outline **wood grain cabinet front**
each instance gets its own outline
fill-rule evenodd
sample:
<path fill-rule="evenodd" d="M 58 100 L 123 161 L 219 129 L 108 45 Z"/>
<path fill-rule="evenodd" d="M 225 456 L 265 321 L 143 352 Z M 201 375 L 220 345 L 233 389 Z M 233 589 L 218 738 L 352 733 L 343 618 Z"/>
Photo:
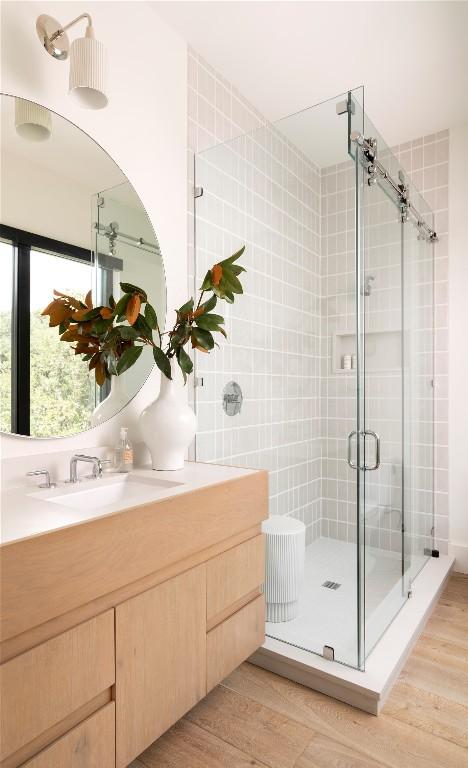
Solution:
<path fill-rule="evenodd" d="M 264 562 L 264 541 L 261 533 L 207 561 L 207 629 L 211 629 L 260 593 L 260 588 L 264 580 L 265 567 Z"/>
<path fill-rule="evenodd" d="M 57 636 L 6 662 L 0 666 L 0 761 L 17 752 L 42 735 L 53 729 L 112 686 L 115 680 L 114 633 L 114 610 L 110 610 Z"/>
<path fill-rule="evenodd" d="M 202 564 L 123 603 L 116 607 L 116 768 L 124 768 L 148 746 L 206 695 L 206 565 Z"/>
<path fill-rule="evenodd" d="M 22 768 L 115 768 L 115 707 L 114 702 L 111 702 L 78 725 L 30 760 L 23 764 Z"/>
<path fill-rule="evenodd" d="M 265 634 L 265 622 L 264 595 L 260 595 L 210 631 L 207 635 L 207 693 L 211 690 L 256 650 L 264 642 Z"/>

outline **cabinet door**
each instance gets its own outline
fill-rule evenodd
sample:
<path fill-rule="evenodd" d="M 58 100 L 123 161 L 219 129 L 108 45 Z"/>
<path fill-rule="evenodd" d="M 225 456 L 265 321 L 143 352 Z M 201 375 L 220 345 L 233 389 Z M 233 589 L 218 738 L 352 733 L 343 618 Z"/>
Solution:
<path fill-rule="evenodd" d="M 204 563 L 116 607 L 116 768 L 123 768 L 172 725 L 206 694 L 206 574 Z"/>

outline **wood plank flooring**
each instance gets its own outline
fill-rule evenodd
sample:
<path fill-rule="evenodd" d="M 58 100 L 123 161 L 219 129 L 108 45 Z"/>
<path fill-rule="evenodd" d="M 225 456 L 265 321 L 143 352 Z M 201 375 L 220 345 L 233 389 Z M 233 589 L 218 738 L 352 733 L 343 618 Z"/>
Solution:
<path fill-rule="evenodd" d="M 132 763 L 132 768 L 317 768 L 468 768 L 468 576 L 454 574 L 391 693 L 382 714 L 375 717 L 247 663 L 238 668 L 180 721 Z"/>

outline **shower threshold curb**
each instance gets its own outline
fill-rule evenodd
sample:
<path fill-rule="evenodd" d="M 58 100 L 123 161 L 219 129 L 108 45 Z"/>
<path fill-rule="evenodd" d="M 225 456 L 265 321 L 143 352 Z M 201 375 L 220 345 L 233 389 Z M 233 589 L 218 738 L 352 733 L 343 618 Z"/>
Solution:
<path fill-rule="evenodd" d="M 412 597 L 406 602 L 366 660 L 366 670 L 361 671 L 333 661 L 329 661 L 318 655 L 292 646 L 285 642 L 267 637 L 264 644 L 248 659 L 251 663 L 375 715 L 379 714 L 397 677 L 431 614 L 450 575 L 454 562 L 454 557 L 442 555 L 438 558 L 431 558 L 412 584 Z"/>

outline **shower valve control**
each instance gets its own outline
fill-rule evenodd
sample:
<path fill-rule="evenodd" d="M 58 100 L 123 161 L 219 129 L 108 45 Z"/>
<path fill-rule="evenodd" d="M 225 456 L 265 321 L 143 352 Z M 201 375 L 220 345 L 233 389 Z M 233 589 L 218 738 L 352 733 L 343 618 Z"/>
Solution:
<path fill-rule="evenodd" d="M 234 416 L 239 414 L 241 410 L 243 399 L 242 391 L 239 385 L 235 382 L 231 381 L 225 387 L 223 391 L 223 409 L 227 416 Z"/>

